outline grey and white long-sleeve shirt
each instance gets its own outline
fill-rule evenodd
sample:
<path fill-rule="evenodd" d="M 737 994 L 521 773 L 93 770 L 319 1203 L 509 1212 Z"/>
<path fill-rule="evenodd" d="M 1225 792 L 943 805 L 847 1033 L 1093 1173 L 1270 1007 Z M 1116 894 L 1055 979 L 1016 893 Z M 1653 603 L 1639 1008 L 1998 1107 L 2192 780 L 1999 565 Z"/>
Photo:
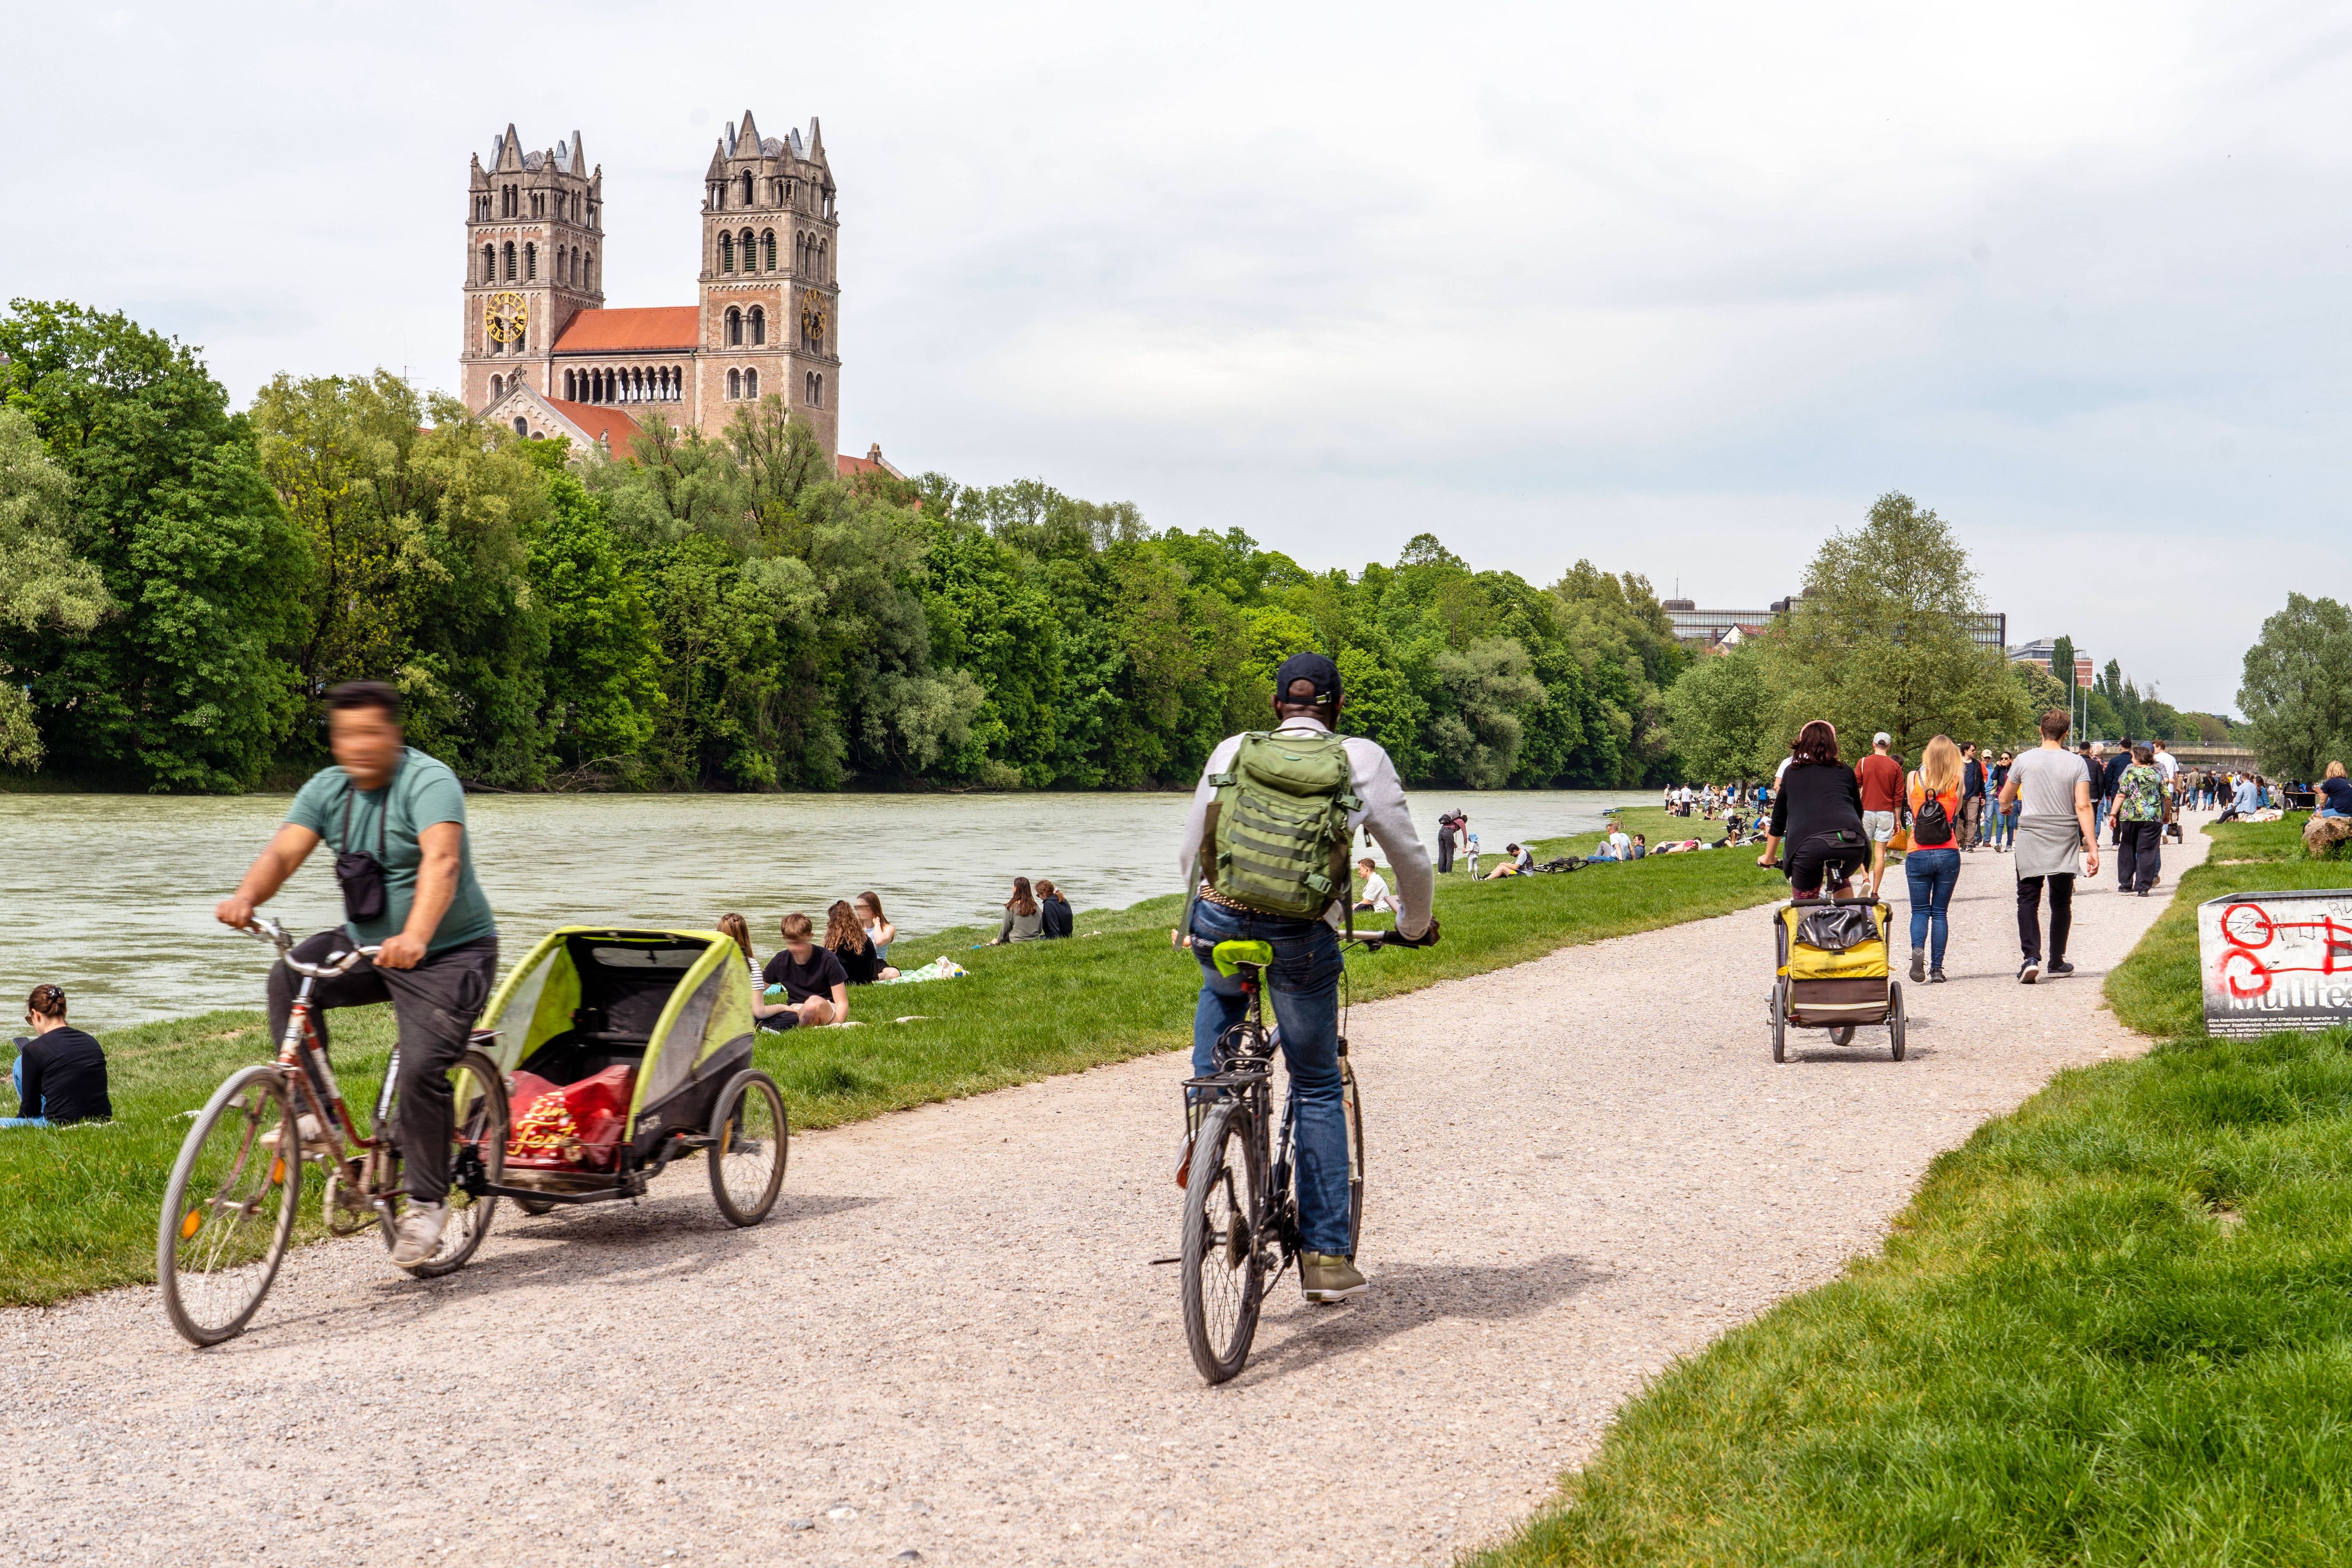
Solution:
<path fill-rule="evenodd" d="M 1403 908 L 1395 927 L 1406 938 L 1418 938 L 1426 931 L 1432 912 L 1433 877 L 1429 856 L 1410 816 L 1404 794 L 1391 760 L 1379 743 L 1366 737 L 1346 736 L 1342 742 L 1351 766 L 1351 791 L 1362 805 L 1349 818 L 1349 830 L 1367 829 L 1384 852 L 1396 880 L 1396 894 Z M 1180 857 L 1180 868 L 1189 891 L 1195 871 L 1209 805 L 1217 794 L 1210 780 L 1231 765 L 1243 738 L 1237 735 L 1224 739 L 1210 755 L 1192 803 Z M 1291 718 L 1276 727 L 1276 732 L 1327 734 L 1331 731 L 1319 720 Z M 1341 919 L 1337 899 L 1324 919 L 1336 926 Z"/>

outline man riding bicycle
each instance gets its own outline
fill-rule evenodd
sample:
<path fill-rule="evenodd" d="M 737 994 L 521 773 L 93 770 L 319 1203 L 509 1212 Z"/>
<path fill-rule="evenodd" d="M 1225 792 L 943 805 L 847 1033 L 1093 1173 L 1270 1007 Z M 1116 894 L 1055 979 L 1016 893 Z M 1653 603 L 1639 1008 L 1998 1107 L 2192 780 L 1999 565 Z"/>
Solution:
<path fill-rule="evenodd" d="M 1335 737 L 1331 728 L 1343 706 L 1339 673 L 1330 658 L 1312 653 L 1292 656 L 1276 673 L 1272 702 L 1278 722 L 1270 738 L 1296 748 L 1293 763 L 1337 745 L 1344 750 L 1344 769 L 1333 769 L 1329 821 L 1337 828 L 1339 873 L 1318 913 L 1276 912 L 1235 896 L 1231 889 L 1248 879 L 1229 875 L 1238 858 L 1245 873 L 1254 856 L 1279 860 L 1286 847 L 1250 837 L 1246 824 L 1218 820 L 1241 773 L 1250 765 L 1244 747 L 1265 747 L 1268 742 L 1247 734 L 1226 738 L 1211 754 L 1195 792 L 1180 861 L 1192 895 L 1178 941 L 1189 938 L 1203 972 L 1194 1025 L 1194 1077 L 1212 1074 L 1215 1044 L 1247 1011 L 1242 979 L 1219 973 L 1210 954 L 1221 941 L 1260 941 L 1271 944 L 1275 959 L 1265 973 L 1297 1111 L 1297 1174 L 1302 1286 L 1309 1302 L 1339 1301 L 1369 1289 L 1351 1256 L 1348 1144 L 1339 1053 L 1337 992 L 1342 964 L 1335 927 L 1349 894 L 1344 851 L 1358 828 L 1367 828 L 1387 855 L 1402 908 L 1394 926 L 1403 945 L 1427 945 L 1436 940 L 1431 862 L 1408 814 L 1400 781 L 1386 751 L 1367 737 Z"/>
<path fill-rule="evenodd" d="M 405 744 L 399 694 L 384 683 L 355 680 L 328 692 L 330 744 L 336 762 L 306 782 L 270 843 L 215 912 L 220 922 L 242 931 L 323 839 L 333 847 L 348 921 L 294 946 L 293 958 L 318 964 L 359 945 L 379 944 L 375 958 L 318 984 L 313 993 L 320 1044 L 328 1043 L 324 1010 L 392 1001 L 397 1024 L 396 1142 L 404 1153 L 402 1186 L 409 1201 L 399 1219 L 391 1260 L 408 1268 L 432 1257 L 445 1225 L 453 1107 L 447 1070 L 463 1052 L 495 976 L 498 951 L 493 916 L 474 875 L 466 835 L 462 788 L 447 765 Z M 283 1036 L 298 983 L 282 962 L 268 974 L 268 999 L 272 1036 Z M 322 1145 L 325 1131 L 307 1111 L 300 1119 L 303 1142 Z"/>

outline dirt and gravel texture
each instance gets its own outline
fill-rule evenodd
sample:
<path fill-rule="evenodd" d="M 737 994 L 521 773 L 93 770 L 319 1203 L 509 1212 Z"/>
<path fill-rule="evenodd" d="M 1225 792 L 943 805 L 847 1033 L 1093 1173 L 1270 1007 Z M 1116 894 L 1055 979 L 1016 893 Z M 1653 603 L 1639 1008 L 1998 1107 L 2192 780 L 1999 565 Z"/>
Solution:
<path fill-rule="evenodd" d="M 408 1281 L 366 1240 L 299 1253 L 246 1337 L 199 1353 L 172 1335 L 152 1289 L 0 1315 L 0 1535 L 8 1561 L 158 1563 L 1440 1563 L 1520 1521 L 1594 1446 L 1613 1409 L 1662 1365 L 1874 1247 L 1935 1153 L 2028 1095 L 2057 1068 L 2141 1048 L 2099 1004 L 2099 982 L 2165 903 L 2116 895 L 2110 869 L 2078 898 L 2072 979 L 2018 985 L 2010 862 L 1984 850 L 1964 866 L 1948 985 L 1912 988 L 1911 1059 L 1890 1062 L 1881 1033 L 1843 1051 L 1807 1033 L 1787 1066 L 1768 1060 L 1769 924 L 1762 910 L 1615 941 L 1357 1010 L 1351 1031 L 1368 1111 L 1370 1194 L 1363 1258 L 1377 1291 L 1342 1308 L 1306 1308 L 1286 1277 L 1240 1380 L 1204 1388 L 1184 1352 L 1173 1268 L 1180 1195 L 1170 1181 L 1181 1058 L 1162 1056 L 801 1139 L 779 1212 L 756 1231 L 723 1226 L 698 1166 L 675 1168 L 646 1203 L 527 1218 L 509 1208 L 475 1264 L 441 1282 Z M 2204 840 L 2168 850 L 2164 896 Z"/>

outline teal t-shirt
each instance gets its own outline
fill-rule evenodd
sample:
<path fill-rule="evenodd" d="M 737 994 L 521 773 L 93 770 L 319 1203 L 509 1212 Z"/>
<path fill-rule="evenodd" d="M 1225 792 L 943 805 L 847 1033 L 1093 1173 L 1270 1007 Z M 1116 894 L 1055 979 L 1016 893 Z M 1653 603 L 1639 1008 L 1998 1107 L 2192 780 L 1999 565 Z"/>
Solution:
<path fill-rule="evenodd" d="M 336 856 L 354 847 L 376 856 L 385 868 L 385 913 L 376 921 L 346 923 L 349 933 L 360 943 L 374 944 L 404 930 L 413 903 L 421 854 L 418 837 L 425 828 L 445 822 L 466 823 L 462 786 L 446 764 L 411 747 L 385 789 L 356 793 L 341 765 L 330 766 L 313 776 L 297 794 L 285 820 L 315 831 Z M 477 880 L 471 858 L 470 835 L 463 835 L 457 884 L 453 899 L 426 947 L 436 952 L 494 934 L 496 922 Z M 350 843 L 344 843 L 345 805 L 349 800 Z"/>

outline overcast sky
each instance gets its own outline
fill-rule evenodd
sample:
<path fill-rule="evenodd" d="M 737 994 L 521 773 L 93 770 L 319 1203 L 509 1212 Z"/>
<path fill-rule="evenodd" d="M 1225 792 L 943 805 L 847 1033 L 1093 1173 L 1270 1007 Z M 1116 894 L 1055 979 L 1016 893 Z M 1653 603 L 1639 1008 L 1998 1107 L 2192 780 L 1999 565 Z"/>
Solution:
<path fill-rule="evenodd" d="M 1428 530 L 1465 558 L 1548 582 L 1580 556 L 1715 605 L 1752 608 L 1791 590 L 1819 541 L 1899 488 L 1955 523 L 2014 640 L 2064 632 L 2183 707 L 2231 708 L 2242 649 L 2291 589 L 2352 599 L 2344 473 L 2352 230 L 2352 11 L 2341 5 L 1854 6 L 1474 6 L 625 5 L 579 0 L 553 13 L 443 5 L 14 7 L 18 67 L 0 104 L 0 291 L 114 308 L 197 344 L 240 402 L 269 376 L 403 369 L 425 385 L 455 385 L 467 160 L 511 121 L 530 149 L 578 132 L 605 175 L 608 303 L 692 303 L 702 174 L 721 122 L 751 108 L 766 135 L 820 116 L 840 192 L 844 447 L 981 484 L 1034 475 L 1090 499 L 1133 499 L 1157 525 L 1236 527 L 1313 566 L 1361 566 Z"/>

